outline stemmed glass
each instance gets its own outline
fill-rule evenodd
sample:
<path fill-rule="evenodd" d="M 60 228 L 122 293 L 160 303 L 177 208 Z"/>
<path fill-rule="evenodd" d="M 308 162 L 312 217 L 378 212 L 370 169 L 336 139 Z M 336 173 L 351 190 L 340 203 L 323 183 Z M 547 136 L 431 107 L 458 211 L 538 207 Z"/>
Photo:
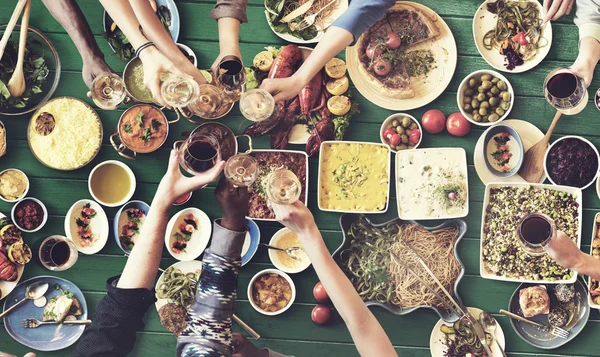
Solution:
<path fill-rule="evenodd" d="M 287 169 L 279 169 L 274 171 L 267 177 L 266 190 L 267 197 L 269 202 L 283 205 L 288 204 L 292 204 L 300 198 L 302 186 L 296 175 L 291 171 Z"/>
<path fill-rule="evenodd" d="M 279 111 L 279 106 L 277 106 L 272 95 L 267 90 L 256 88 L 244 92 L 241 96 L 239 104 L 240 111 L 245 118 L 253 122 L 265 122 L 264 126 L 266 131 L 271 128 L 275 127 L 278 123 Z"/>
<path fill-rule="evenodd" d="M 99 108 L 107 110 L 113 110 L 125 100 L 126 92 L 124 82 L 122 78 L 116 74 L 108 72 L 104 72 L 94 79 L 90 90 L 92 99 Z"/>
<path fill-rule="evenodd" d="M 558 68 L 549 73 L 544 82 L 544 96 L 550 104 L 560 112 L 566 115 L 574 115 L 580 113 L 585 107 L 589 98 L 587 89 L 582 78 L 567 68 Z"/>
<path fill-rule="evenodd" d="M 224 93 L 217 87 L 213 85 L 209 84 L 201 84 L 199 90 L 199 94 L 198 99 L 189 105 L 188 108 L 190 110 L 196 115 L 202 118 L 210 118 L 214 117 L 215 113 L 218 113 L 224 103 L 223 101 Z"/>
<path fill-rule="evenodd" d="M 191 76 L 176 74 L 171 74 L 161 83 L 161 94 L 164 100 L 167 105 L 176 108 L 183 108 L 197 101 L 200 96 L 200 86 Z"/>
<path fill-rule="evenodd" d="M 253 157 L 246 153 L 239 153 L 228 159 L 224 168 L 224 176 L 236 187 L 249 187 L 255 182 L 259 174 L 259 167 L 257 161 Z"/>
<path fill-rule="evenodd" d="M 184 152 L 180 157 L 180 164 L 185 171 L 193 175 L 196 175 L 209 170 L 218 162 L 221 160 L 221 149 L 217 138 L 213 134 L 194 133 L 184 142 L 175 142 L 175 149 Z"/>
<path fill-rule="evenodd" d="M 229 103 L 239 101 L 244 88 L 246 78 L 245 77 L 245 70 L 242 62 L 238 57 L 231 55 L 223 57 L 217 68 L 217 75 L 216 82 L 218 87 L 223 90 L 225 94 L 224 101 Z"/>
<path fill-rule="evenodd" d="M 546 247 L 557 234 L 557 229 L 554 221 L 549 217 L 541 213 L 532 213 L 522 218 L 517 227 L 517 235 L 520 245 L 527 254 L 534 256 L 539 256 L 545 254 Z"/>

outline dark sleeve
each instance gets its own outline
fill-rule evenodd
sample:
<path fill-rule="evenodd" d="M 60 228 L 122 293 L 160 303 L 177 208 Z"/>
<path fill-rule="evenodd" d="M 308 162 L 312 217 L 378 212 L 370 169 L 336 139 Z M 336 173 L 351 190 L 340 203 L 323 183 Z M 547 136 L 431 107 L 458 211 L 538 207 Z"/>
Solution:
<path fill-rule="evenodd" d="M 332 25 L 346 30 L 352 33 L 354 40 L 353 38 L 352 46 L 356 42 L 363 32 L 370 28 L 376 22 L 383 17 L 386 11 L 396 3 L 396 0 L 352 0 L 348 8 Z"/>
<path fill-rule="evenodd" d="M 98 303 L 92 324 L 86 328 L 77 346 L 73 356 L 80 357 L 126 356 L 132 351 L 136 340 L 136 332 L 144 328 L 143 318 L 149 307 L 153 305 L 156 300 L 154 292 L 147 289 L 120 289 L 115 286 L 120 276 L 109 278 L 107 284 L 107 295 Z"/>
<path fill-rule="evenodd" d="M 222 18 L 230 17 L 235 18 L 242 23 L 247 23 L 248 21 L 246 13 L 247 4 L 248 0 L 218 0 L 210 15 L 213 19 L 218 20 Z"/>

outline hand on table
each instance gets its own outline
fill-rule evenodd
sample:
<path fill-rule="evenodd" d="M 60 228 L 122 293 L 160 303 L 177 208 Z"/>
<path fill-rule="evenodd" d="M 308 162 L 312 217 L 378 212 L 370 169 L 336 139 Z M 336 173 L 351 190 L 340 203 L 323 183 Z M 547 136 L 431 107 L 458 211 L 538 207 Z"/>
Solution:
<path fill-rule="evenodd" d="M 565 268 L 574 270 L 583 260 L 583 253 L 571 239 L 562 231 L 558 231 L 556 238 L 550 240 L 550 242 L 546 248 L 546 253 L 561 266 Z"/>
<path fill-rule="evenodd" d="M 249 200 L 248 189 L 244 187 L 235 188 L 223 175 L 219 181 L 215 190 L 215 197 L 223 213 L 223 217 L 220 223 L 223 227 L 233 231 L 240 232 L 245 231 L 245 218 L 248 214 L 248 204 Z"/>
<path fill-rule="evenodd" d="M 279 78 L 267 79 L 263 80 L 260 88 L 265 90 L 272 94 L 274 97 L 275 102 L 285 101 L 293 98 L 299 94 L 306 84 L 297 76 L 293 75 L 293 76 L 286 78 Z"/>
<path fill-rule="evenodd" d="M 566 14 L 570 14 L 572 9 L 575 4 L 575 0 L 543 0 L 543 6 L 546 14 L 544 17 L 544 21 L 554 21 Z"/>
<path fill-rule="evenodd" d="M 267 349 L 260 349 L 257 347 L 244 336 L 239 333 L 232 333 L 232 345 L 233 353 L 232 357 L 268 357 L 269 353 Z"/>
<path fill-rule="evenodd" d="M 211 169 L 198 175 L 191 177 L 187 177 L 182 174 L 179 165 L 179 157 L 182 153 L 172 149 L 170 156 L 167 171 L 161 180 L 154 198 L 156 200 L 167 201 L 170 205 L 179 197 L 192 191 L 203 187 L 216 179 L 223 168 L 225 163 L 224 161 L 220 161 Z"/>
<path fill-rule="evenodd" d="M 316 224 L 313 216 L 309 209 L 300 201 L 297 201 L 288 205 L 281 205 L 272 203 L 271 206 L 278 221 L 292 231 L 298 234 L 308 234 L 312 229 L 316 229 Z"/>

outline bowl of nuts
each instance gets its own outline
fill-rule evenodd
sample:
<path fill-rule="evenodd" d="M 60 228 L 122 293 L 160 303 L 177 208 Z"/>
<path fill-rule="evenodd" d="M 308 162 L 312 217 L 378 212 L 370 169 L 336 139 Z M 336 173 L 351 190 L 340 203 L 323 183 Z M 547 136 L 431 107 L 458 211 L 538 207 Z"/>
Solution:
<path fill-rule="evenodd" d="M 510 83 L 504 76 L 497 72 L 490 70 L 480 70 L 472 73 L 463 79 L 459 87 L 457 95 L 457 101 L 460 111 L 471 123 L 481 126 L 489 126 L 494 125 L 505 119 L 508 115 L 514 104 L 514 92 Z"/>

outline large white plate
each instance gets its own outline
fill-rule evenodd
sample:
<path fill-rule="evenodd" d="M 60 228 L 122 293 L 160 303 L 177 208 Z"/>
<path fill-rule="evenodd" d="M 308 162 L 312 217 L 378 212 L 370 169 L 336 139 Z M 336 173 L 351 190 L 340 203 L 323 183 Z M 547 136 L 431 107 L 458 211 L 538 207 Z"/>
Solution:
<path fill-rule="evenodd" d="M 64 225 L 66 237 L 75 243 L 78 251 L 84 254 L 94 254 L 100 251 L 107 244 L 109 233 L 109 222 L 105 212 L 99 204 L 92 200 L 85 199 L 77 201 L 73 204 L 66 215 Z M 86 203 L 90 203 L 92 209 L 96 210 L 96 216 L 90 220 L 90 224 L 93 234 L 97 235 L 97 239 L 92 246 L 85 246 L 81 245 L 81 241 L 78 235 L 78 231 L 76 222 L 76 218 L 79 218 L 82 208 Z"/>
<path fill-rule="evenodd" d="M 0 280 L 0 300 L 1 300 L 7 296 L 8 294 L 12 292 L 17 285 L 21 279 L 22 275 L 24 271 L 24 265 L 17 264 L 17 271 L 18 275 L 16 280 L 12 282 L 11 282 Z M 0 213 L 0 219 L 6 217 L 4 214 Z"/>
<path fill-rule="evenodd" d="M 183 274 L 194 272 L 197 270 L 202 271 L 202 261 L 194 260 L 189 261 L 180 261 L 170 266 L 181 270 Z M 155 306 L 157 311 L 163 306 L 169 303 L 169 299 L 160 299 L 156 296 L 157 300 Z M 164 273 L 162 273 L 159 278 L 157 282 L 155 287 L 155 291 L 157 291 L 162 283 L 164 278 Z"/>
<path fill-rule="evenodd" d="M 446 324 L 440 319 L 434 327 L 431 334 L 430 339 L 430 349 L 432 357 L 445 357 L 446 347 L 443 342 L 445 338 L 444 333 L 440 331 L 441 326 L 444 324 L 451 326 L 451 324 Z M 494 333 L 494 339 L 501 345 L 504 350 L 505 347 L 505 339 L 504 334 L 502 328 L 498 322 L 496 329 Z M 494 356 L 502 356 L 501 352 L 496 343 L 494 343 L 491 347 Z M 469 312 L 471 312 L 477 318 L 482 311 L 483 310 L 476 308 L 472 307 L 468 307 Z"/>
<path fill-rule="evenodd" d="M 480 54 L 489 65 L 500 71 L 515 73 L 519 73 L 527 71 L 537 66 L 546 56 L 549 53 L 552 42 L 552 30 L 551 23 L 547 22 L 543 30 L 543 37 L 549 42 L 546 46 L 539 49 L 535 57 L 525 62 L 520 66 L 516 66 L 513 70 L 509 70 L 504 66 L 505 60 L 505 56 L 501 55 L 496 47 L 489 50 L 483 47 L 483 37 L 488 31 L 495 28 L 498 16 L 487 11 L 486 6 L 488 1 L 484 1 L 475 13 L 473 21 L 473 35 L 476 46 Z M 543 16 L 544 12 L 541 2 L 535 1 L 531 1 L 538 5 L 540 12 L 540 16 Z"/>
<path fill-rule="evenodd" d="M 485 193 L 482 211 L 480 238 L 480 276 L 485 279 L 524 283 L 530 283 L 557 284 L 562 283 L 573 284 L 577 279 L 577 275 L 575 272 L 570 280 L 545 281 L 547 280 L 533 280 L 514 278 L 510 278 L 502 276 L 498 276 L 490 272 L 486 271 L 483 256 L 483 243 L 485 219 L 485 211 L 490 201 L 490 192 L 491 188 L 510 187 L 519 187 L 530 186 L 536 188 L 542 188 L 576 195 L 576 201 L 579 205 L 578 209 L 578 222 L 577 245 L 579 249 L 581 246 L 582 217 L 582 193 L 581 189 L 572 187 L 553 185 L 540 184 L 522 183 L 510 182 L 512 183 L 490 183 L 486 185 Z"/>
<path fill-rule="evenodd" d="M 194 260 L 202 254 L 208 245 L 212 231 L 212 223 L 209 217 L 204 212 L 199 209 L 194 207 L 190 207 L 182 210 L 175 214 L 169 221 L 166 229 L 165 244 L 167 249 L 173 258 L 182 261 L 187 261 Z M 178 254 L 174 253 L 171 248 L 171 242 L 175 233 L 179 231 L 179 225 L 183 223 L 184 217 L 189 214 L 192 214 L 198 221 L 198 229 L 192 234 L 190 239 L 187 243 L 186 252 L 182 252 Z"/>
<path fill-rule="evenodd" d="M 477 142 L 474 152 L 474 163 L 475 169 L 479 177 L 483 184 L 487 184 L 493 182 L 518 182 L 527 183 L 518 173 L 510 177 L 503 178 L 495 175 L 488 169 L 485 162 L 484 149 L 484 142 L 487 131 L 484 131 Z M 523 144 L 525 152 L 544 137 L 544 133 L 533 124 L 526 121 L 515 119 L 508 120 L 504 120 L 501 124 L 510 126 L 518 132 Z M 543 183 L 547 177 L 545 171 L 539 183 Z"/>

